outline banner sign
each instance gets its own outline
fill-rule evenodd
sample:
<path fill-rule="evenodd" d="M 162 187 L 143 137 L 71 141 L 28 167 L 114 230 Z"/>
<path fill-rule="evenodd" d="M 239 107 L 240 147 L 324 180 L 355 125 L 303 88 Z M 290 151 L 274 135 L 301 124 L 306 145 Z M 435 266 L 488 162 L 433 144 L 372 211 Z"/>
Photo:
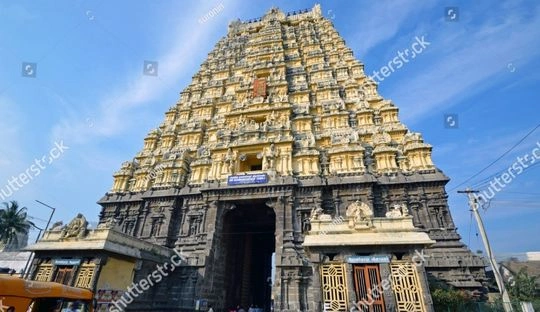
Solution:
<path fill-rule="evenodd" d="M 55 259 L 54 262 L 55 265 L 60 266 L 73 266 L 78 265 L 82 262 L 81 261 L 80 259 Z"/>
<path fill-rule="evenodd" d="M 263 184 L 268 182 L 268 176 L 265 172 L 260 174 L 255 174 L 237 175 L 233 175 L 228 177 L 227 185 L 236 185 L 257 184 Z"/>
<path fill-rule="evenodd" d="M 373 255 L 369 256 L 350 256 L 347 258 L 347 262 L 350 263 L 356 264 L 375 263 L 387 263 L 391 262 L 389 256 L 383 255 Z"/>

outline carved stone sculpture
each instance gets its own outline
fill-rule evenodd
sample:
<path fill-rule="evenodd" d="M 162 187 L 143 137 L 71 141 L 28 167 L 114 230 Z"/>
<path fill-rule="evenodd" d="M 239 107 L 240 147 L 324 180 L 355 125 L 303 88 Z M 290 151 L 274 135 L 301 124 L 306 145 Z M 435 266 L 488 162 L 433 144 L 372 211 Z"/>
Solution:
<path fill-rule="evenodd" d="M 85 236 L 86 234 L 88 223 L 85 217 L 80 213 L 78 213 L 76 217 L 68 224 L 62 229 L 61 236 L 63 238 L 67 238 L 74 237 L 81 238 Z"/>
<path fill-rule="evenodd" d="M 370 207 L 366 204 L 360 201 L 355 201 L 348 206 L 346 210 L 346 215 L 349 220 L 349 227 L 353 228 L 356 225 L 370 225 L 373 217 L 373 213 Z"/>

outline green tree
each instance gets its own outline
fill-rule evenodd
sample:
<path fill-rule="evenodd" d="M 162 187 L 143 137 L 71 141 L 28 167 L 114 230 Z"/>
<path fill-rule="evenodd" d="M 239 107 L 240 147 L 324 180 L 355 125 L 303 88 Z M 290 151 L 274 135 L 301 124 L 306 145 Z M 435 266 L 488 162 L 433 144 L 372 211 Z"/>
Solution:
<path fill-rule="evenodd" d="M 519 271 L 507 285 L 509 295 L 513 300 L 526 301 L 533 301 L 537 292 L 536 287 L 536 280 L 537 278 L 533 276 L 529 276 L 524 267 L 522 267 Z"/>
<path fill-rule="evenodd" d="M 4 208 L 0 208 L 0 242 L 7 246 L 11 244 L 18 244 L 18 234 L 27 234 L 31 226 L 35 226 L 32 222 L 27 219 L 27 207 L 20 207 L 16 201 L 11 201 L 9 202 L 4 202 L 3 204 Z"/>
<path fill-rule="evenodd" d="M 470 293 L 455 289 L 451 286 L 441 281 L 430 279 L 429 281 L 429 285 L 433 302 L 434 310 L 437 312 L 450 312 L 473 311 L 476 306 L 476 302 Z"/>

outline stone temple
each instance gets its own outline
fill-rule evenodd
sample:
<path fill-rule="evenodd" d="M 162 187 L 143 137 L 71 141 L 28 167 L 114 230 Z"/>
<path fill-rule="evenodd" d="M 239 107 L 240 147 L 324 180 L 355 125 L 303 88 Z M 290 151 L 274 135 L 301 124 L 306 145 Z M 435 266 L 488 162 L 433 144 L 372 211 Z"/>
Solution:
<path fill-rule="evenodd" d="M 145 137 L 143 149 L 115 173 L 113 188 L 98 202 L 102 207 L 100 223 L 113 222 L 122 233 L 146 242 L 183 251 L 185 262 L 149 292 L 141 296 L 127 310 L 144 311 L 143 306 L 161 304 L 160 311 L 193 311 L 197 302 L 209 302 L 218 312 L 232 306 L 256 304 L 268 311 L 365 311 L 433 311 L 427 279 L 438 279 L 461 289 L 478 290 L 483 286 L 485 263 L 461 242 L 448 207 L 445 186 L 449 179 L 431 161 L 432 146 L 423 141 L 421 134 L 410 131 L 398 118 L 398 107 L 377 93 L 377 84 L 364 73 L 364 67 L 327 18 L 323 18 L 319 4 L 310 9 L 287 14 L 273 7 L 261 18 L 230 23 L 226 36 L 219 40 L 178 100 L 166 113 L 163 123 Z M 143 264 L 136 267 L 134 280 L 147 276 L 155 267 Z M 380 288 L 380 294 L 372 295 L 375 288 Z"/>

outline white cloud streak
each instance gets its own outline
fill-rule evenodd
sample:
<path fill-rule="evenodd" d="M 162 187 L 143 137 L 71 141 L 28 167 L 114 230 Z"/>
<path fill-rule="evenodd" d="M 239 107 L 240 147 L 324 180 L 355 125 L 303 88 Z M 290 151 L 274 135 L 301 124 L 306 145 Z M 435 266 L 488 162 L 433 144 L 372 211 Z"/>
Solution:
<path fill-rule="evenodd" d="M 528 21 L 518 17 L 521 12 L 508 12 L 502 15 L 495 15 L 480 27 L 476 29 L 468 26 L 466 20 L 456 23 L 462 28 L 446 27 L 443 31 L 431 33 L 429 37 L 433 43 L 428 52 L 437 55 L 437 59 L 424 62 L 424 58 L 417 60 L 419 70 L 402 81 L 389 94 L 403 110 L 403 120 L 412 122 L 433 113 L 442 114 L 447 109 L 458 103 L 462 100 L 486 89 L 501 81 L 514 79 L 509 75 L 516 74 L 509 71 L 509 63 L 518 64 L 523 67 L 540 54 L 537 47 L 540 46 L 540 11 L 537 7 L 532 18 Z"/>
<path fill-rule="evenodd" d="M 170 49 L 157 58 L 159 64 L 157 77 L 142 75 L 143 59 L 139 70 L 128 74 L 126 80 L 106 91 L 96 106 L 97 110 L 91 114 L 92 118 L 83 115 L 76 117 L 72 116 L 59 122 L 53 129 L 53 138 L 62 138 L 70 142 L 82 144 L 97 138 L 110 137 L 118 135 L 127 129 L 133 126 L 135 122 L 128 117 L 130 113 L 143 107 L 169 89 L 174 88 L 176 93 L 183 87 L 173 85 L 192 63 L 193 59 L 202 52 L 200 46 L 217 27 L 222 28 L 222 24 L 215 22 L 202 25 L 196 24 L 196 19 L 186 19 L 178 18 L 181 22 L 175 32 L 166 32 L 167 38 L 174 38 L 174 43 Z M 206 7 L 195 5 L 188 7 L 182 4 L 183 10 L 190 11 L 193 16 L 201 16 L 207 11 Z M 235 4 L 225 3 L 225 9 L 229 9 Z"/>
<path fill-rule="evenodd" d="M 378 1 L 362 3 L 362 9 L 355 18 L 358 24 L 354 23 L 354 26 L 358 25 L 358 30 L 355 35 L 351 36 L 354 42 L 360 42 L 357 44 L 353 43 L 358 57 L 361 59 L 372 49 L 378 45 L 394 38 L 404 24 L 410 21 L 411 17 L 425 9 L 433 6 L 436 2 L 425 1 L 401 0 L 395 1 Z"/>

